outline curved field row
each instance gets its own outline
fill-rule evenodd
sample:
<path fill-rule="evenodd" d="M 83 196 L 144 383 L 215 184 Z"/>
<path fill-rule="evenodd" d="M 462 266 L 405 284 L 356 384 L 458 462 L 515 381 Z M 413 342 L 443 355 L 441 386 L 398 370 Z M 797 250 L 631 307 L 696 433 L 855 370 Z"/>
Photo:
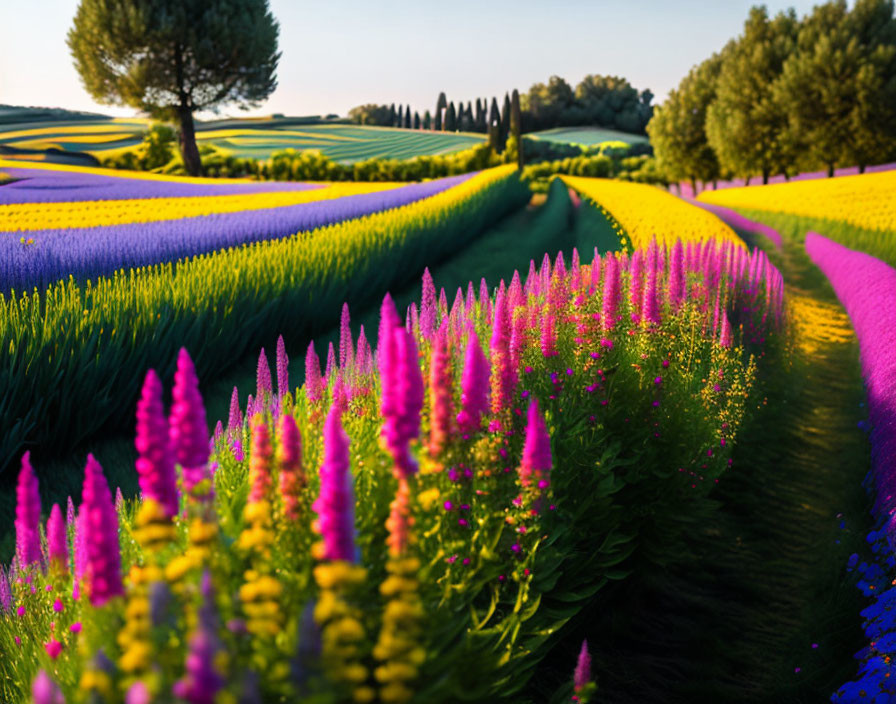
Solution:
<path fill-rule="evenodd" d="M 86 228 L 188 218 L 206 215 L 255 211 L 384 191 L 402 187 L 407 184 L 384 182 L 336 182 L 331 184 L 323 184 L 304 190 L 211 196 L 42 203 L 29 203 L 0 205 L 0 232 L 34 232 L 36 236 L 42 230 Z"/>
<path fill-rule="evenodd" d="M 705 191 L 697 198 L 704 202 L 729 207 L 785 213 L 809 217 L 842 221 L 861 228 L 880 231 L 896 231 L 896 170 L 877 173 L 841 177 L 830 179 L 800 181 L 756 187 L 735 188 L 717 191 Z"/>
<path fill-rule="evenodd" d="M 746 246 L 731 228 L 709 212 L 689 204 L 661 189 L 647 185 L 613 180 L 568 176 L 561 176 L 562 180 L 581 195 L 598 204 L 609 212 L 626 232 L 634 248 L 646 247 L 655 237 L 659 243 L 672 244 L 677 238 L 684 242 L 693 241 L 719 240 L 733 243 L 739 247 Z"/>

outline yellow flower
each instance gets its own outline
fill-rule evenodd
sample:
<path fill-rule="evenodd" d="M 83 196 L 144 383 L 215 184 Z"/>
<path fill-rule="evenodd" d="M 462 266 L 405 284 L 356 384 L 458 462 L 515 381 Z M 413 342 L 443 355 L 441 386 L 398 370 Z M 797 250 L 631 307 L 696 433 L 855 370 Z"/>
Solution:
<path fill-rule="evenodd" d="M 439 489 L 435 487 L 422 492 L 418 495 L 418 499 L 421 506 L 425 511 L 431 510 L 440 497 Z"/>

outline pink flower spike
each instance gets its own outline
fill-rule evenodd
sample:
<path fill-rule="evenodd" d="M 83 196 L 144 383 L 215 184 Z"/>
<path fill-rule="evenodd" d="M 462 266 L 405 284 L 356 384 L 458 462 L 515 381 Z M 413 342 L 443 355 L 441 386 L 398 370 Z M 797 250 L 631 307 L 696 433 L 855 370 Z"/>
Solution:
<path fill-rule="evenodd" d="M 538 504 L 548 486 L 552 461 L 550 438 L 538 406 L 537 400 L 533 398 L 528 407 L 526 433 L 522 457 L 519 469 L 519 477 L 521 485 L 526 489 L 538 488 L 539 499 L 536 503 L 535 509 L 540 510 Z"/>
<path fill-rule="evenodd" d="M 62 574 L 67 573 L 68 567 L 68 552 L 66 526 L 59 504 L 53 504 L 47 524 L 46 531 L 47 537 L 49 562 L 53 570 Z"/>
<path fill-rule="evenodd" d="M 16 540 L 16 557 L 20 568 L 27 569 L 31 564 L 40 563 L 42 556 L 40 537 L 40 518 L 41 504 L 38 486 L 38 481 L 30 461 L 30 450 L 23 454 L 16 490 L 16 516 L 15 520 Z"/>
<path fill-rule="evenodd" d="M 184 488 L 189 491 L 202 480 L 209 478 L 207 467 L 209 453 L 208 442 L 208 429 L 203 401 L 198 389 L 198 381 L 193 363 L 185 348 L 180 349 L 172 394 L 173 400 L 169 421 L 170 435 L 175 454 L 176 463 L 180 465 L 183 477 Z"/>
<path fill-rule="evenodd" d="M 92 455 L 88 455 L 85 473 L 82 510 L 85 516 L 84 523 L 86 556 L 85 577 L 92 606 L 101 606 L 114 597 L 124 593 L 120 571 L 120 552 L 118 532 L 118 520 L 109 488 L 101 467 Z"/>
<path fill-rule="evenodd" d="M 483 415 L 489 410 L 489 391 L 490 365 L 483 352 L 475 332 L 470 329 L 465 355 L 464 366 L 461 385 L 462 389 L 461 401 L 462 408 L 457 417 L 458 427 L 461 433 L 470 434 L 480 430 Z"/>
<path fill-rule="evenodd" d="M 436 295 L 434 283 L 428 267 L 423 272 L 422 287 L 422 293 L 419 320 L 420 334 L 424 340 L 430 340 L 435 330 L 437 309 L 436 308 Z"/>
<path fill-rule="evenodd" d="M 433 340 L 430 364 L 429 394 L 430 404 L 430 435 L 428 447 L 430 456 L 434 458 L 441 454 L 455 431 L 454 422 L 453 378 L 447 332 L 444 323 Z"/>
<path fill-rule="evenodd" d="M 340 560 L 352 562 L 356 561 L 354 538 L 354 500 L 349 455 L 349 440 L 342 427 L 340 411 L 333 406 L 328 414 L 324 429 L 324 457 L 320 472 L 320 493 L 312 507 L 318 517 L 314 527 L 323 540 L 323 560 Z"/>
<path fill-rule="evenodd" d="M 587 640 L 584 640 L 579 653 L 574 674 L 574 691 L 579 692 L 588 684 L 591 679 L 591 658 L 588 649 Z"/>
<path fill-rule="evenodd" d="M 323 382 L 321 377 L 320 362 L 312 341 L 309 345 L 306 355 L 305 364 L 305 392 L 307 400 L 311 403 L 316 403 L 320 401 L 323 395 Z"/>
<path fill-rule="evenodd" d="M 278 398 L 282 399 L 289 393 L 288 360 L 282 335 L 279 335 L 276 346 L 276 362 L 277 388 Z"/>
<path fill-rule="evenodd" d="M 354 345 L 351 332 L 349 308 L 347 303 L 343 303 L 340 324 L 339 357 L 339 363 L 340 369 L 346 372 L 353 367 L 354 357 Z"/>
<path fill-rule="evenodd" d="M 149 370 L 145 378 L 140 398 L 137 403 L 135 444 L 138 454 L 136 468 L 140 488 L 145 498 L 149 498 L 159 503 L 170 518 L 177 514 L 179 505 L 179 497 L 174 455 L 172 450 L 168 422 L 165 417 L 162 396 L 162 384 L 154 370 Z"/>
<path fill-rule="evenodd" d="M 256 374 L 256 402 L 262 404 L 262 408 L 266 410 L 273 393 L 271 372 L 268 359 L 264 348 L 261 348 L 258 360 Z"/>

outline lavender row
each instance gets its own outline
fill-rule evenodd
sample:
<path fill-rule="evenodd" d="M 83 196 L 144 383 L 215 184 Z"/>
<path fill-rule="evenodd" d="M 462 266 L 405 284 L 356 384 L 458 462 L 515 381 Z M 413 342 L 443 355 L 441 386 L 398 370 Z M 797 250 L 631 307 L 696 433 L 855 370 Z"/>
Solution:
<path fill-rule="evenodd" d="M 211 180 L 207 183 L 194 183 L 186 181 L 109 176 L 95 173 L 46 169 L 10 168 L 4 167 L 3 172 L 17 180 L 0 186 L 0 204 L 72 202 L 173 197 L 213 196 L 306 190 L 320 187 L 314 184 L 294 182 L 274 182 L 217 183 Z"/>
<path fill-rule="evenodd" d="M 396 189 L 276 208 L 210 215 L 174 220 L 88 228 L 35 231 L 30 235 L 34 242 L 27 244 L 12 236 L 0 237 L 0 281 L 4 290 L 42 287 L 71 275 L 80 278 L 108 275 L 118 270 L 161 263 L 249 243 L 279 238 L 408 204 L 434 195 L 465 181 L 475 174 L 457 176 L 404 186 Z"/>

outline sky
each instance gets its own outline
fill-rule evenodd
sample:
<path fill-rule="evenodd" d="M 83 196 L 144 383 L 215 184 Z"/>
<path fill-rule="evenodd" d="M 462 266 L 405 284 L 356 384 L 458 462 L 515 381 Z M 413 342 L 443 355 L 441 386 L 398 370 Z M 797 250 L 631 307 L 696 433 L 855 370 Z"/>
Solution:
<path fill-rule="evenodd" d="M 556 73 L 575 86 L 587 73 L 624 76 L 639 90 L 650 88 L 659 103 L 694 64 L 706 58 L 741 31 L 751 0 L 457 0 L 438 2 L 427 0 L 268 0 L 280 26 L 278 88 L 260 108 L 245 113 L 231 106 L 221 109 L 221 115 L 289 115 L 346 114 L 351 107 L 366 103 L 410 104 L 418 111 L 434 108 L 439 91 L 445 91 L 449 100 L 473 100 L 518 88 L 522 92 Z M 127 116 L 136 114 L 129 108 L 117 108 L 96 104 L 82 87 L 65 42 L 79 0 L 0 0 L 0 104 L 58 107 Z M 791 6 L 802 16 L 816 3 L 811 0 L 769 1 L 765 3 L 772 13 Z"/>

